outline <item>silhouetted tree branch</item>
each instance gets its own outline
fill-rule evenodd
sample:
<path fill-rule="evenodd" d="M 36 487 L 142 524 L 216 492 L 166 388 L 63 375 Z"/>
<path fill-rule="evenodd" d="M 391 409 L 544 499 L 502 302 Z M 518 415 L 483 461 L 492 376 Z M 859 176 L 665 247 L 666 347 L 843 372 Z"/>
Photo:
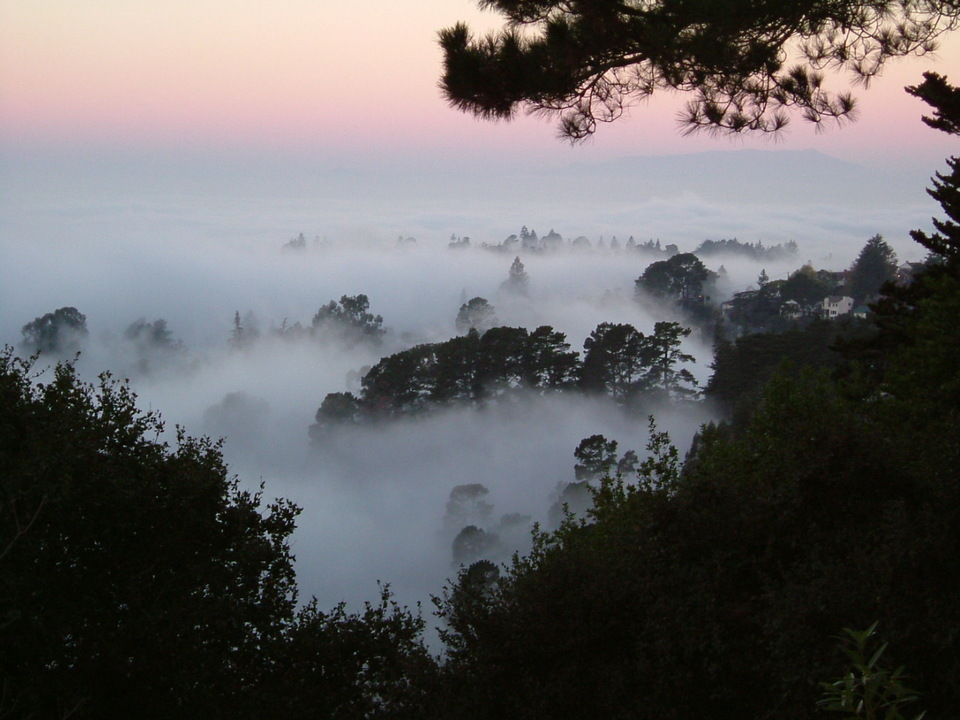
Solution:
<path fill-rule="evenodd" d="M 628 106 L 662 91 L 679 91 L 693 95 L 680 119 L 689 133 L 704 129 L 717 132 L 779 131 L 788 123 L 788 110 L 815 124 L 853 118 L 856 102 L 850 91 L 829 91 L 824 84 L 827 73 L 849 73 L 853 83 L 867 84 L 889 59 L 932 52 L 941 33 L 957 28 L 960 7 L 948 0 L 714 0 L 706 3 L 683 0 L 478 0 L 479 7 L 496 11 L 505 17 L 505 27 L 499 32 L 476 38 L 463 22 L 438 33 L 445 58 L 441 87 L 451 106 L 486 119 L 511 119 L 520 110 L 558 117 L 560 135 L 576 143 L 593 134 L 599 123 L 617 120 Z"/>

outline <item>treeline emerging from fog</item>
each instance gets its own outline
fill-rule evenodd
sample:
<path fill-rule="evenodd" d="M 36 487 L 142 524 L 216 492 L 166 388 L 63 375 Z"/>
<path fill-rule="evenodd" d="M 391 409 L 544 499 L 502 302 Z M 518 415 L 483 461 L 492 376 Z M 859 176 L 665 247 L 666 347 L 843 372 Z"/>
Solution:
<path fill-rule="evenodd" d="M 955 334 L 944 333 L 960 312 L 960 282 L 955 266 L 933 264 L 908 287 L 886 286 L 868 334 L 848 344 L 831 373 L 816 369 L 771 378 L 733 423 L 708 424 L 698 434 L 685 457 L 654 424 L 644 454 L 623 453 L 603 436 L 587 437 L 578 449 L 577 479 L 589 483 L 590 508 L 584 516 L 567 515 L 556 531 L 534 533 L 531 552 L 504 565 L 471 560 L 435 599 L 445 654 L 436 657 L 423 643 L 424 616 L 393 604 L 388 591 L 357 612 L 298 604 L 289 540 L 299 508 L 240 490 L 228 477 L 216 445 L 182 436 L 174 446 L 157 442 L 159 417 L 139 413 L 128 390 L 108 379 L 88 387 L 64 364 L 47 383 L 34 384 L 31 362 L 0 354 L 0 458 L 4 466 L 2 518 L 3 648 L 0 665 L 8 683 L 2 709 L 6 715 L 55 717 L 66 707 L 77 717 L 170 716 L 435 718 L 694 717 L 708 707 L 720 714 L 805 720 L 830 686 L 865 662 L 886 673 L 903 664 L 920 694 L 914 705 L 946 718 L 958 704 L 956 603 L 960 516 L 956 479 L 958 384 Z M 450 494 L 450 527 L 490 513 L 482 487 L 465 486 Z M 473 559 L 491 539 L 481 532 L 459 532 L 454 552 Z M 503 516 L 501 533 L 526 518 Z"/>
<path fill-rule="evenodd" d="M 526 253 L 533 254 L 592 251 L 597 252 L 626 252 L 665 257 L 676 254 L 681 251 L 675 243 L 663 243 L 658 239 L 638 241 L 631 235 L 624 241 L 619 240 L 615 234 L 606 241 L 602 235 L 592 240 L 583 234 L 568 240 L 551 228 L 547 235 L 539 236 L 535 229 L 529 229 L 524 225 L 518 234 L 511 234 L 499 242 L 482 241 L 475 244 L 469 236 L 451 235 L 446 247 L 451 250 L 464 250 L 472 248 L 501 253 Z M 705 239 L 692 252 L 702 258 L 721 255 L 746 258 L 756 261 L 774 262 L 795 257 L 799 248 L 794 240 L 765 246 L 762 241 L 751 243 L 732 238 L 716 240 Z M 335 241 L 317 236 L 309 241 L 303 232 L 281 245 L 284 252 L 325 251 L 337 246 Z M 400 236 L 396 240 L 397 247 L 417 245 L 417 238 Z"/>
<path fill-rule="evenodd" d="M 604 394 L 632 410 L 654 401 L 689 399 L 697 397 L 697 384 L 688 369 L 677 366 L 695 359 L 679 349 L 682 341 L 691 331 L 674 322 L 658 322 L 649 336 L 628 324 L 601 323 L 584 342 L 585 354 L 581 362 L 578 352 L 571 351 L 564 335 L 545 325 L 530 332 L 523 328 L 497 327 L 480 334 L 474 327 L 465 335 L 441 343 L 425 344 L 383 358 L 362 376 L 360 397 L 350 392 L 328 393 L 320 408 L 310 435 L 317 441 L 339 426 L 388 419 L 461 404 L 486 404 L 507 398 L 515 393 L 539 393 L 578 390 Z"/>
<path fill-rule="evenodd" d="M 857 652 L 874 658 L 879 637 L 891 642 L 877 667 L 906 665 L 925 709 L 945 718 L 957 704 L 955 606 L 960 522 L 956 487 L 957 347 L 952 329 L 960 310 L 956 263 L 934 256 L 905 277 L 877 235 L 847 273 L 800 268 L 781 281 L 749 259 L 758 285 L 724 304 L 726 275 L 693 253 L 667 251 L 631 265 L 581 303 L 582 288 L 594 283 L 578 263 L 564 294 L 543 301 L 549 253 L 473 254 L 489 274 L 479 296 L 457 286 L 436 293 L 441 274 L 425 272 L 436 316 L 416 318 L 424 333 L 395 331 L 402 304 L 314 286 L 296 321 L 259 323 L 252 313 L 218 312 L 206 346 L 187 348 L 164 317 L 135 311 L 110 334 L 87 329 L 87 316 L 67 304 L 22 325 L 23 350 L 42 352 L 38 362 L 0 353 L 0 619 L 1 717 L 318 717 L 427 718 L 699 717 L 707 707 L 720 715 L 807 720 L 827 683 L 847 677 Z M 365 605 L 311 600 L 301 570 L 323 550 L 316 577 L 341 592 L 340 567 L 407 555 L 453 578 L 419 586 L 434 605 L 404 607 L 386 586 Z M 89 386 L 76 368 L 97 347 L 121 353 L 139 382 L 182 388 L 210 428 L 230 428 L 226 446 L 165 428 L 157 414 L 140 412 L 130 387 L 107 376 Z M 221 451 L 232 443 L 254 458 L 271 454 L 309 504 L 267 499 L 257 479 L 273 492 L 277 475 L 254 472 L 250 488 L 229 474 Z M 719 421 L 702 425 L 689 446 L 664 430 L 676 406 L 698 418 L 711 407 Z M 845 293 L 872 306 L 864 317 L 821 318 L 822 293 Z M 691 371 L 698 339 L 717 339 L 704 403 Z M 534 445 L 578 412 L 575 440 L 564 435 L 560 461 Z M 556 324 L 516 321 L 550 310 L 565 318 L 585 309 L 574 334 Z M 300 409 L 287 413 L 262 379 L 288 383 Z M 834 640 L 846 628 L 863 642 L 845 657 Z M 597 422 L 613 414 L 622 421 L 621 445 Z M 42 363 L 79 351 L 82 359 L 44 369 Z"/>

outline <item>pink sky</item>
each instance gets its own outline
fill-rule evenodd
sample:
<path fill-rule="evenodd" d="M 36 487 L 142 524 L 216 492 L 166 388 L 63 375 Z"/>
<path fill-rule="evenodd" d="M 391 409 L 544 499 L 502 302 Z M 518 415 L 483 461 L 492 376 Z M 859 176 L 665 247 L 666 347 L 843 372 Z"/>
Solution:
<path fill-rule="evenodd" d="M 960 57 L 960 37 L 940 52 L 940 58 L 900 62 L 867 92 L 860 92 L 862 117 L 853 127 L 816 134 L 798 119 L 776 144 L 765 138 L 739 140 L 680 137 L 674 118 L 680 99 L 668 97 L 634 108 L 629 119 L 605 128 L 585 147 L 571 148 L 555 140 L 553 127 L 533 118 L 506 124 L 483 123 L 446 108 L 437 88 L 441 57 L 435 39 L 437 30 L 461 19 L 480 29 L 497 25 L 498 17 L 477 12 L 470 0 L 422 0 L 401 10 L 388 0 L 347 3 L 328 0 L 170 0 L 160 3 L 150 0 L 0 0 L 0 142 L 9 147 L 43 148 L 84 146 L 96 149 L 200 149 L 315 152 L 341 157 L 442 155 L 457 150 L 476 157 L 550 158 L 565 162 L 621 156 L 749 147 L 798 149 L 815 148 L 834 156 L 871 163 L 896 162 L 918 155 L 928 164 L 954 152 L 954 142 L 918 122 L 925 106 L 902 91 L 904 84 L 918 82 L 923 69 L 935 68 L 949 75 Z"/>

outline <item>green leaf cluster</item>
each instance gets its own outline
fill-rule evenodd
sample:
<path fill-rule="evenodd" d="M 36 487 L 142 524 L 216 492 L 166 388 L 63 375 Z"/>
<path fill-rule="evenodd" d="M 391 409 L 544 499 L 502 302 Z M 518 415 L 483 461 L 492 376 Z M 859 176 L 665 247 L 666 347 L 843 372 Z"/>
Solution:
<path fill-rule="evenodd" d="M 841 648 L 850 661 L 850 669 L 835 681 L 819 683 L 825 692 L 818 705 L 826 710 L 843 713 L 848 720 L 906 720 L 900 709 L 917 701 L 918 694 L 904 685 L 905 673 L 904 665 L 890 671 L 881 660 L 888 646 L 886 642 L 875 648 L 877 622 L 862 632 L 844 628 L 844 636 L 840 636 Z M 921 720 L 926 714 L 921 712 L 912 719 Z"/>

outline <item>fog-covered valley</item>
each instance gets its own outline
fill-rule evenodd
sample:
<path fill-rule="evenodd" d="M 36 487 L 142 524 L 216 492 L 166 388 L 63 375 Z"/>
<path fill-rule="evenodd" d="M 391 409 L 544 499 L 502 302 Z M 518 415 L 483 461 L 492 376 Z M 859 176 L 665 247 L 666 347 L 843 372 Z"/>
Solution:
<path fill-rule="evenodd" d="M 960 704 L 960 432 L 960 158 L 955 147 L 960 130 L 960 6 L 955 2 L 702 3 L 677 0 L 366 2 L 0 2 L 0 720 L 221 719 L 502 720 L 717 718 L 800 720 L 825 715 L 952 718 Z"/>
<path fill-rule="evenodd" d="M 104 369 L 130 381 L 144 408 L 161 412 L 169 428 L 181 424 L 189 434 L 224 438 L 224 456 L 247 488 L 263 484 L 265 497 L 288 497 L 303 508 L 293 542 L 302 597 L 316 596 L 322 606 L 373 598 L 378 580 L 391 584 L 400 602 L 428 601 L 455 572 L 444 514 L 450 492 L 456 486 L 481 484 L 489 490 L 490 525 L 509 514 L 526 515 L 521 530 L 506 534 L 522 547 L 531 521 L 544 523 L 561 484 L 573 481 L 574 450 L 581 439 L 599 433 L 639 452 L 646 442 L 647 413 L 628 413 L 606 399 L 570 394 L 523 397 L 483 409 L 453 408 L 419 417 L 344 429 L 326 442 L 310 444 L 308 430 L 326 394 L 356 390 L 362 371 L 390 353 L 455 337 L 458 308 L 473 297 L 484 297 L 494 306 L 498 325 L 528 328 L 552 325 L 577 353 L 598 323 L 628 323 L 647 334 L 661 319 L 690 324 L 675 308 L 634 301 L 634 281 L 660 256 L 626 248 L 627 242 L 671 244 L 688 253 L 706 239 L 735 238 L 768 246 L 794 241 L 797 253 L 754 261 L 737 255 L 704 258 L 709 269 L 718 272 L 715 303 L 753 285 L 762 269 L 773 279 L 782 278 L 805 262 L 833 271 L 848 267 L 865 239 L 879 232 L 911 260 L 904 229 L 922 225 L 930 210 L 920 203 L 842 208 L 817 203 L 737 204 L 689 194 L 638 198 L 591 196 L 544 204 L 514 198 L 503 206 L 475 201 L 457 204 L 447 196 L 410 204 L 358 196 L 355 208 L 341 213 L 302 197 L 249 201 L 238 195 L 216 198 L 207 190 L 194 195 L 117 192 L 112 203 L 36 190 L 5 199 L 0 284 L 0 343 L 18 345 L 23 324 L 56 308 L 73 306 L 85 315 L 88 331 L 77 367 L 88 380 Z M 282 333 L 298 323 L 305 329 L 323 304 L 360 293 L 369 297 L 369 312 L 382 316 L 385 333 L 378 344 Z M 682 452 L 710 410 L 696 406 L 651 409 Z M 545 236 L 551 229 L 563 237 L 562 247 L 546 253 L 514 247 L 490 249 L 527 226 Z M 683 344 L 696 361 L 689 369 L 702 385 L 709 379 L 713 337 L 699 328 Z M 161 353 L 128 337 L 131 324 L 163 319 L 170 343 Z M 515 257 L 520 257 L 530 281 L 527 295 L 508 294 L 502 288 Z M 241 347 L 231 342 L 237 322 L 260 338 Z M 447 246 L 466 237 L 471 246 L 452 250 Z M 303 248 L 285 247 L 303 233 Z"/>

